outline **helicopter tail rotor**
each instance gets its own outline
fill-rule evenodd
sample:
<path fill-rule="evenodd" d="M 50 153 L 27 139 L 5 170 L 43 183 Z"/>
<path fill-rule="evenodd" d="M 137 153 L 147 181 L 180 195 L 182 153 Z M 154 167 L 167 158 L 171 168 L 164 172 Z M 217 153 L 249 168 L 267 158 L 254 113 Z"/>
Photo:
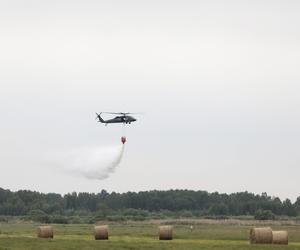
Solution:
<path fill-rule="evenodd" d="M 105 122 L 100 115 L 101 115 L 102 111 L 100 114 L 96 113 L 96 119 L 95 117 L 96 121 L 98 118 L 98 122 L 105 123 Z"/>

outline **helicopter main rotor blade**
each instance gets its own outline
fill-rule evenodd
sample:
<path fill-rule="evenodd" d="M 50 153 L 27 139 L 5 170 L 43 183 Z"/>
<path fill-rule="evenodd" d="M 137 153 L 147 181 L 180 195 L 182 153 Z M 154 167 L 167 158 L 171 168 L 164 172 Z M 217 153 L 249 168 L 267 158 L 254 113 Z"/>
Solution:
<path fill-rule="evenodd" d="M 112 114 L 128 114 L 130 113 L 117 112 L 103 112 L 101 113 Z"/>
<path fill-rule="evenodd" d="M 119 114 L 123 115 L 134 114 L 144 114 L 142 113 L 138 113 L 124 112 L 102 112 L 100 113 L 113 114 Z"/>

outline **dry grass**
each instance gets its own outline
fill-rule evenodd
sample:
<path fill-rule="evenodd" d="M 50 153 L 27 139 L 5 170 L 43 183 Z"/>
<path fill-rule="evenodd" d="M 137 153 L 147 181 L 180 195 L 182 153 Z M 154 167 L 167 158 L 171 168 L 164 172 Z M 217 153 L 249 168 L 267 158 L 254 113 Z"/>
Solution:
<path fill-rule="evenodd" d="M 261 221 L 255 220 L 250 220 L 228 219 L 221 219 L 223 220 L 217 219 L 167 219 L 165 220 L 151 220 L 147 221 L 147 224 L 162 225 L 228 225 L 249 226 L 257 227 L 278 226 L 295 226 L 300 224 L 296 221 L 292 220 L 282 220 L 278 221 L 270 220 Z M 136 222 L 130 221 L 129 224 L 143 224 L 146 222 Z"/>

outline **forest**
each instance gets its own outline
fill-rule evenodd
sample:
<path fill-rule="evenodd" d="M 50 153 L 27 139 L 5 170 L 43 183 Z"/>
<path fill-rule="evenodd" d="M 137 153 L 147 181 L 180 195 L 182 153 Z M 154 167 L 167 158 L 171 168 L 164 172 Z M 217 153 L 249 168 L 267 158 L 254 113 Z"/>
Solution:
<path fill-rule="evenodd" d="M 54 193 L 43 193 L 26 190 L 20 190 L 15 192 L 5 189 L 0 188 L 0 211 L 1 221 L 10 216 L 20 216 L 25 219 L 29 219 L 42 222 L 67 223 L 92 223 L 100 219 L 120 221 L 129 219 L 136 220 L 143 220 L 153 218 L 159 219 L 173 217 L 177 218 L 190 217 L 219 218 L 226 218 L 232 216 L 248 216 L 253 218 L 262 220 L 267 219 L 274 219 L 284 216 L 295 217 L 300 215 L 300 197 L 293 203 L 288 199 L 282 200 L 277 197 L 270 197 L 266 192 L 259 195 L 248 192 L 247 191 L 229 194 L 215 192 L 211 193 L 204 191 L 181 190 L 130 192 L 123 193 L 109 192 L 102 190 L 97 193 L 75 192 L 63 195 Z"/>

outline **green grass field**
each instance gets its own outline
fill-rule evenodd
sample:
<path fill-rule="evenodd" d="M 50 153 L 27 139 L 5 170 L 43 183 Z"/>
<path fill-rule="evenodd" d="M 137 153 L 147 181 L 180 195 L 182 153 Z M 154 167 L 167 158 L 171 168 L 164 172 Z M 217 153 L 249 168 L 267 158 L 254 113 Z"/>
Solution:
<path fill-rule="evenodd" d="M 110 237 L 108 241 L 95 241 L 93 237 L 93 225 L 53 225 L 55 234 L 54 239 L 40 239 L 36 237 L 36 230 L 37 224 L 25 223 L 2 223 L 0 226 L 0 250 L 24 250 L 65 249 L 63 250 L 80 249 L 88 250 L 95 249 L 105 249 L 109 250 L 118 249 L 157 249 L 161 250 L 166 249 L 179 250 L 207 250 L 220 249 L 225 250 L 246 249 L 300 249 L 300 226 L 296 225 L 271 225 L 274 230 L 282 229 L 283 230 L 288 230 L 289 234 L 289 246 L 271 245 L 250 245 L 248 239 L 249 229 L 253 226 L 245 225 L 241 225 L 211 224 L 195 225 L 192 233 L 188 225 L 174 225 L 174 240 L 170 241 L 159 241 L 157 236 L 158 228 L 158 224 L 148 223 L 140 223 L 118 224 L 109 225 L 109 231 Z"/>

